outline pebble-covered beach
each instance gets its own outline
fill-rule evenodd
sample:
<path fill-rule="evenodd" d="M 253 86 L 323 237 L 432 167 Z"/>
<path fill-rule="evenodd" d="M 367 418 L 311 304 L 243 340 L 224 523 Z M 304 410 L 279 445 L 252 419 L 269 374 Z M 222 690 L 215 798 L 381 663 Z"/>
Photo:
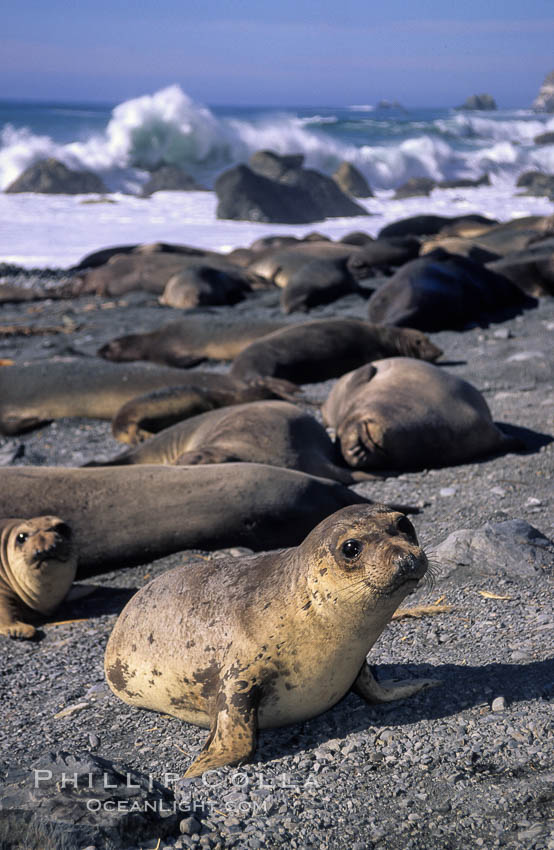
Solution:
<path fill-rule="evenodd" d="M 489 564 L 442 578 L 447 566 L 435 558 L 436 547 L 452 532 L 515 519 L 527 521 L 550 540 L 554 537 L 552 506 L 554 301 L 542 297 L 537 308 L 500 324 L 432 334 L 432 339 L 444 350 L 443 367 L 472 382 L 484 395 L 495 418 L 525 443 L 522 451 L 454 467 L 402 474 L 382 481 L 354 485 L 359 492 L 375 500 L 419 506 L 413 522 L 437 574 L 433 587 L 428 583 L 405 603 L 450 605 L 450 611 L 421 619 L 403 619 L 391 623 L 368 656 L 379 679 L 420 677 L 440 679 L 440 685 L 402 703 L 370 707 L 351 694 L 325 714 L 298 725 L 261 733 L 254 761 L 239 768 L 223 768 L 206 778 L 184 782 L 183 774 L 204 743 L 206 732 L 178 720 L 126 706 L 108 690 L 103 673 L 103 651 L 117 615 L 130 594 L 166 569 L 199 558 L 218 558 L 219 552 L 182 552 L 154 562 L 101 575 L 80 584 L 94 585 L 93 593 L 64 604 L 34 642 L 0 639 L 3 674 L 1 680 L 0 769 L 5 779 L 18 771 L 21 782 L 48 753 L 93 754 L 171 785 L 181 806 L 180 830 L 168 836 L 145 834 L 133 843 L 118 843 L 98 829 L 88 848 L 279 848 L 390 848 L 394 850 L 465 850 L 469 848 L 554 848 L 551 820 L 553 766 L 551 698 L 554 690 L 552 587 L 553 546 L 544 545 L 541 566 L 524 575 L 499 563 L 491 574 Z M 69 332 L 0 338 L 0 357 L 23 361 L 58 356 L 89 356 L 113 336 L 158 326 L 173 317 L 149 293 L 132 293 L 116 300 L 92 296 L 2 307 L 2 325 L 62 326 Z M 119 452 L 107 421 L 60 420 L 35 431 L 0 440 L 0 453 L 5 464 L 74 466 Z M 279 317 L 279 293 L 262 292 L 231 308 L 213 308 L 205 313 Z M 354 295 L 310 312 L 310 318 L 338 315 L 366 317 L 366 301 Z M 303 387 L 309 401 L 323 402 L 333 382 Z M 32 285 L 33 274 L 26 272 L 12 279 Z M 63 273 L 44 274 L 53 284 Z M 87 847 L 69 840 L 63 847 Z"/>

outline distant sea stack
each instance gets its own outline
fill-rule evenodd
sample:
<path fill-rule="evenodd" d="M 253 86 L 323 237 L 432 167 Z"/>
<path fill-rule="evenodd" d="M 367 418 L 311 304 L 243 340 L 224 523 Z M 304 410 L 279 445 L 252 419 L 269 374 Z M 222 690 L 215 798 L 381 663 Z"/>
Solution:
<path fill-rule="evenodd" d="M 540 89 L 537 97 L 532 104 L 532 109 L 537 112 L 543 112 L 554 113 L 554 71 L 551 71 L 546 77 Z"/>
<path fill-rule="evenodd" d="M 455 108 L 459 110 L 473 110 L 490 111 L 498 109 L 495 99 L 489 94 L 483 93 L 481 94 L 476 94 L 469 96 L 463 104 Z"/>

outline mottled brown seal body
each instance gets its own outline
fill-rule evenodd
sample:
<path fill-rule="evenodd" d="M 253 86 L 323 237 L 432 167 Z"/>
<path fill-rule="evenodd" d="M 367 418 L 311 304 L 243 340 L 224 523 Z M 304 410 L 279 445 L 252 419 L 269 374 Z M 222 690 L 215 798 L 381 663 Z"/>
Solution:
<path fill-rule="evenodd" d="M 436 359 L 443 353 L 422 332 L 410 329 L 387 328 L 355 319 L 336 318 L 316 320 L 281 329 L 251 344 L 234 360 L 231 370 L 231 375 L 242 380 L 247 380 L 263 376 L 271 376 L 291 381 L 298 384 L 324 381 L 341 375 L 371 360 L 397 355 L 432 360 Z"/>
<path fill-rule="evenodd" d="M 200 466 L 130 466 L 84 469 L 53 467 L 0 467 L 0 516 L 10 513 L 32 517 L 44 510 L 65 517 L 73 532 L 74 545 L 79 554 L 79 577 L 110 568 L 148 562 L 155 558 L 190 548 L 209 550 L 234 546 L 244 546 L 257 550 L 297 544 L 320 520 L 346 505 L 365 504 L 368 500 L 339 483 L 286 469 L 251 463 L 231 463 Z"/>
<path fill-rule="evenodd" d="M 124 608 L 109 639 L 105 659 L 106 677 L 113 691 L 128 704 L 163 712 L 211 730 L 206 745 L 187 772 L 187 777 L 250 758 L 255 750 L 257 730 L 303 721 L 329 709 L 352 688 L 370 703 L 404 698 L 432 684 L 429 680 L 377 684 L 365 657 L 405 596 L 413 591 L 426 572 L 427 560 L 407 517 L 381 505 L 349 507 L 331 516 L 318 525 L 298 547 L 249 558 L 231 558 L 170 570 L 140 590 Z"/>
<path fill-rule="evenodd" d="M 77 558 L 71 539 L 71 528 L 57 516 L 39 516 L 27 519 L 9 518 L 0 519 L 0 634 L 18 638 L 32 638 L 37 630 L 27 621 L 39 615 L 49 615 L 65 597 L 75 577 L 77 568 Z"/>
<path fill-rule="evenodd" d="M 334 429 L 344 458 L 351 467 L 366 469 L 411 469 L 446 466 L 464 462 L 483 455 L 515 448 L 517 442 L 506 436 L 493 422 L 487 403 L 479 391 L 468 382 L 433 365 L 409 358 L 391 358 L 374 362 L 344 376 L 336 383 L 322 408 L 324 422 Z"/>

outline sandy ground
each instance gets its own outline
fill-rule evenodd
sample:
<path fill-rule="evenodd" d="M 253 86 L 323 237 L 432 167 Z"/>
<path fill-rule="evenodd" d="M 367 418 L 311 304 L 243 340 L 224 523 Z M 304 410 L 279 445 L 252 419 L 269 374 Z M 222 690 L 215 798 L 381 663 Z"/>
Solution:
<path fill-rule="evenodd" d="M 177 786 L 198 822 L 188 821 L 183 836 L 165 839 L 159 847 L 222 847 L 437 848 L 498 847 L 553 849 L 548 823 L 552 742 L 548 697 L 552 695 L 552 596 L 546 573 L 525 578 L 499 575 L 466 576 L 420 591 L 409 603 L 442 601 L 452 606 L 452 612 L 428 619 L 392 623 L 369 654 L 379 677 L 432 676 L 443 684 L 406 703 L 370 708 L 352 694 L 325 715 L 296 726 L 262 734 L 254 761 L 239 774 L 235 768 L 222 769 L 213 788 L 202 782 Z M 96 577 L 94 594 L 76 602 L 66 602 L 35 642 L 17 642 L 0 637 L 2 721 L 0 729 L 0 767 L 27 770 L 46 752 L 94 753 L 162 779 L 167 772 L 182 775 L 204 741 L 206 732 L 171 718 L 127 707 L 105 688 L 102 653 L 116 616 L 131 592 L 167 568 L 219 553 L 185 553 Z M 554 300 L 542 299 L 537 308 L 502 324 L 431 336 L 444 349 L 443 367 L 469 380 L 483 392 L 497 421 L 523 440 L 526 450 L 455 467 L 403 474 L 385 481 L 355 485 L 358 491 L 374 499 L 420 505 L 421 513 L 412 520 L 431 559 L 438 543 L 454 530 L 479 527 L 491 519 L 522 518 L 553 538 L 552 477 Z M 0 357 L 22 361 L 57 356 L 93 356 L 99 345 L 119 334 L 154 328 L 177 315 L 147 294 L 133 294 L 116 301 L 90 297 L 66 301 L 3 306 L 1 324 L 78 327 L 69 333 L 0 337 Z M 94 457 L 114 455 L 121 447 L 111 436 L 109 422 L 63 419 L 23 436 L 1 440 L 0 451 L 21 446 L 14 464 L 74 466 Z M 278 295 L 265 293 L 234 307 L 213 309 L 219 315 L 279 316 Z M 353 295 L 309 314 L 365 316 L 365 301 Z M 333 382 L 304 387 L 310 400 L 323 401 Z M 156 847 L 157 835 L 145 835 L 135 846 Z M 92 846 L 112 846 L 99 836 Z M 61 718 L 55 715 L 67 707 L 75 709 Z"/>

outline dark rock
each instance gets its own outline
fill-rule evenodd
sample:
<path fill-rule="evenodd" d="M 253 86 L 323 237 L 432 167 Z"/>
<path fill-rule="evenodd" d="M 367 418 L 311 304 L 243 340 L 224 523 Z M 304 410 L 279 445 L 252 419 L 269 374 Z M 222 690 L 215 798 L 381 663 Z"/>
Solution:
<path fill-rule="evenodd" d="M 256 151 L 250 158 L 249 163 L 250 168 L 257 173 L 270 179 L 280 181 L 288 175 L 290 171 L 296 171 L 303 166 L 304 158 L 304 154 L 281 155 L 269 150 Z"/>
<path fill-rule="evenodd" d="M 500 522 L 489 522 L 478 529 L 462 529 L 451 534 L 435 548 L 434 558 L 441 566 L 441 578 L 450 578 L 462 581 L 473 575 L 508 575 L 515 579 L 535 576 L 554 569 L 554 543 L 530 524 L 519 518 Z"/>
<path fill-rule="evenodd" d="M 345 195 L 331 178 L 312 170 L 303 169 L 287 172 L 287 183 L 267 178 L 245 165 L 239 165 L 226 171 L 218 177 L 214 187 L 218 197 L 217 217 L 224 219 L 276 222 L 296 224 L 318 221 L 328 217 L 368 215 L 366 211 Z"/>
<path fill-rule="evenodd" d="M 191 835 L 199 834 L 202 828 L 201 824 L 195 817 L 191 815 L 181 820 L 180 825 L 180 831 L 182 834 Z"/>
<path fill-rule="evenodd" d="M 385 99 L 381 99 L 376 105 L 376 109 L 397 109 L 404 110 L 404 107 L 396 100 L 390 101 Z"/>
<path fill-rule="evenodd" d="M 490 111 L 498 109 L 494 98 L 490 94 L 482 93 L 469 96 L 461 106 L 455 107 L 456 109 Z"/>
<path fill-rule="evenodd" d="M 437 184 L 438 188 L 442 188 L 446 189 L 453 188 L 459 188 L 478 187 L 484 185 L 490 185 L 490 178 L 488 174 L 484 174 L 479 178 L 474 179 L 468 178 L 463 178 L 446 181 L 441 181 Z"/>
<path fill-rule="evenodd" d="M 179 167 L 174 165 L 163 165 L 152 172 L 151 177 L 143 187 L 142 192 L 143 196 L 148 196 L 158 191 L 190 191 L 203 189 L 203 187 L 199 186 L 193 178 Z"/>
<path fill-rule="evenodd" d="M 71 850 L 76 847 L 94 846 L 98 850 L 116 850 L 144 840 L 178 834 L 180 814 L 172 791 L 150 777 L 128 768 L 117 769 L 109 760 L 90 754 L 71 755 L 65 751 L 44 756 L 28 770 L 10 768 L 0 796 L 0 846 L 5 850 L 20 848 L 27 850 Z"/>
<path fill-rule="evenodd" d="M 537 112 L 546 112 L 550 113 L 554 112 L 554 71 L 551 71 L 546 77 L 540 89 L 537 97 L 534 101 L 532 105 L 533 110 Z"/>
<path fill-rule="evenodd" d="M 396 199 L 401 199 L 416 196 L 428 196 L 432 190 L 436 187 L 437 183 L 434 179 L 425 177 L 413 177 L 397 188 L 394 197 Z"/>
<path fill-rule="evenodd" d="M 548 144 L 554 144 L 554 132 L 546 132 L 536 136 L 534 139 L 534 143 L 539 145 Z"/>
<path fill-rule="evenodd" d="M 108 191 L 103 182 L 95 173 L 87 171 L 72 171 L 62 163 L 53 158 L 49 158 L 35 163 L 28 168 L 4 190 L 8 193 L 16 193 L 29 192 L 55 194 L 70 194 L 103 193 Z"/>
<path fill-rule="evenodd" d="M 357 197 L 363 198 L 372 197 L 373 193 L 363 174 L 349 162 L 343 161 L 332 176 L 339 187 L 344 193 Z"/>
<path fill-rule="evenodd" d="M 516 186 L 526 188 L 525 194 L 535 196 L 545 196 L 554 199 L 554 175 L 548 174 L 538 171 L 528 171 L 521 174 L 516 182 Z"/>

